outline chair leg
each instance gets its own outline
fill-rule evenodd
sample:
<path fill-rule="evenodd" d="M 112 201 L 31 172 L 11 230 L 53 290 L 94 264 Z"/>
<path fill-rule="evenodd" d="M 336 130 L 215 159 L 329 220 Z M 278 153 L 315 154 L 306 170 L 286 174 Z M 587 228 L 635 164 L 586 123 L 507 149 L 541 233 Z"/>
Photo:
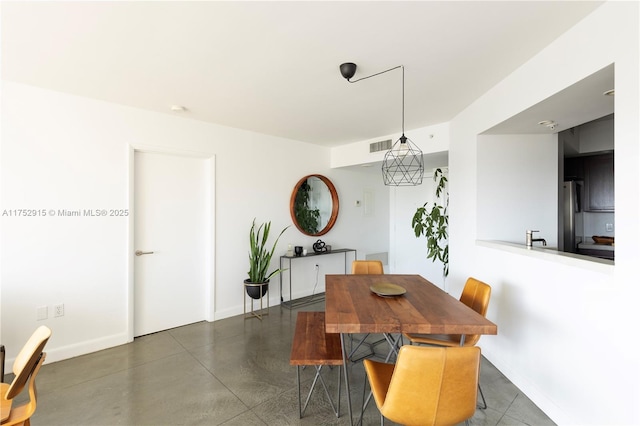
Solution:
<path fill-rule="evenodd" d="M 364 413 L 374 393 L 370 390 L 368 394 L 368 396 L 367 393 L 367 389 L 368 377 L 365 376 L 363 387 L 362 400 L 362 407 L 360 417 L 356 423 L 356 426 L 362 425 L 364 422 Z M 367 397 L 365 399 L 365 394 Z"/>
<path fill-rule="evenodd" d="M 394 339 L 393 335 L 389 334 L 385 334 L 385 339 L 388 343 L 390 347 L 387 357 L 385 359 L 385 363 L 388 363 L 391 359 L 393 355 L 398 356 L 398 352 L 400 348 L 403 344 L 402 334 L 399 335 L 397 339 Z"/>
<path fill-rule="evenodd" d="M 478 383 L 478 387 L 481 398 L 482 399 L 483 405 L 479 406 L 479 408 L 483 410 L 487 408 L 487 406 L 485 398 L 483 392 L 481 388 L 480 383 Z"/>

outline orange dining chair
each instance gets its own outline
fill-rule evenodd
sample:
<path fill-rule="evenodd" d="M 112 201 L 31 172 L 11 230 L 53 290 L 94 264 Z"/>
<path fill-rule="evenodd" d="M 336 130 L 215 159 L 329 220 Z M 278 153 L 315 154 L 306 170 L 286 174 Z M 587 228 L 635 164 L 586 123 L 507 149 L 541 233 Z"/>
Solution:
<path fill-rule="evenodd" d="M 51 335 L 51 330 L 45 326 L 40 326 L 30 337 L 17 356 L 13 365 L 13 372 L 15 376 L 11 384 L 2 383 L 0 386 L 1 407 L 2 417 L 1 424 L 5 426 L 22 425 L 29 426 L 31 417 L 35 411 L 37 400 L 37 392 L 35 382 L 35 378 L 44 362 L 46 355 L 43 350 Z M 29 382 L 28 389 L 29 397 L 28 401 L 23 404 L 16 407 L 12 407 L 14 401 L 21 393 Z"/>
<path fill-rule="evenodd" d="M 485 317 L 488 308 L 491 292 L 491 287 L 487 284 L 472 277 L 469 277 L 466 282 L 461 295 L 460 301 L 484 317 Z M 409 340 L 411 344 L 419 344 L 439 346 L 447 346 L 449 347 L 460 346 L 462 335 L 443 335 L 435 334 L 431 335 L 405 333 L 404 337 Z M 464 346 L 475 346 L 479 340 L 480 335 L 465 335 Z M 478 384 L 480 394 L 483 404 L 481 408 L 486 410 L 487 406 L 480 384 Z"/>
<path fill-rule="evenodd" d="M 383 265 L 380 260 L 354 260 L 352 263 L 352 274 L 384 274 Z"/>
<path fill-rule="evenodd" d="M 351 349 L 349 355 L 349 359 L 354 362 L 359 361 L 366 357 L 375 355 L 375 346 L 386 341 L 385 339 L 381 339 L 374 342 L 365 342 L 369 335 L 367 334 L 359 340 L 350 335 L 351 345 Z M 352 274 L 366 274 L 379 275 L 384 274 L 384 270 L 382 262 L 379 260 L 354 260 L 352 263 Z M 353 356 L 355 353 L 362 345 L 368 346 L 371 353 L 361 357 L 354 359 Z M 356 341 L 357 345 L 353 349 L 353 342 Z"/>
<path fill-rule="evenodd" d="M 475 414 L 480 361 L 480 347 L 425 347 L 408 345 L 400 348 L 396 364 L 389 364 L 367 359 L 363 362 L 373 397 L 381 415 L 381 425 L 386 418 L 396 423 L 409 426 L 440 425 L 453 425 L 469 419 Z"/>

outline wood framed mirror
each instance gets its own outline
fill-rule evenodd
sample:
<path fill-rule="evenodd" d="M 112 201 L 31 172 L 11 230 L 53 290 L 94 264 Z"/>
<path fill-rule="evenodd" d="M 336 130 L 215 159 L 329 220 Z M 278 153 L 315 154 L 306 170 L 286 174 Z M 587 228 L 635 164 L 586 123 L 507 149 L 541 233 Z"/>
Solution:
<path fill-rule="evenodd" d="M 315 174 L 311 174 L 304 177 L 298 181 L 293 190 L 290 201 L 290 209 L 291 217 L 293 222 L 300 232 L 310 236 L 320 236 L 326 234 L 334 225 L 338 216 L 339 206 L 339 202 L 337 192 L 331 181 L 326 176 Z"/>

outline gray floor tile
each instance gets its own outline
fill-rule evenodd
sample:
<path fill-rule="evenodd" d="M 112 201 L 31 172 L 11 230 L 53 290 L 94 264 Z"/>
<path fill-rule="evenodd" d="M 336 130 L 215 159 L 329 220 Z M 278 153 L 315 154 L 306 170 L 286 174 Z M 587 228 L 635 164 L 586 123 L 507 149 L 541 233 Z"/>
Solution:
<path fill-rule="evenodd" d="M 523 394 L 519 393 L 512 404 L 505 413 L 505 415 L 529 425 L 543 426 L 548 425 L 554 425 L 554 423 L 527 397 Z"/>
<path fill-rule="evenodd" d="M 268 424 L 263 421 L 252 411 L 248 410 L 237 416 L 221 424 L 225 426 L 264 426 Z"/>
<path fill-rule="evenodd" d="M 128 344 L 46 365 L 41 370 L 38 376 L 38 388 L 40 392 L 45 392 L 62 387 L 72 386 L 86 381 L 129 369 L 145 363 L 181 353 L 186 353 L 185 349 L 166 332 L 163 332 L 137 338 L 134 344 Z"/>
<path fill-rule="evenodd" d="M 518 420 L 510 417 L 506 415 L 504 415 L 500 420 L 497 425 L 498 426 L 530 426 Z"/>
<path fill-rule="evenodd" d="M 133 343 L 75 358 L 45 365 L 38 376 L 39 401 L 33 425 L 204 425 L 348 425 L 347 398 L 343 388 L 341 399 L 341 417 L 334 415 L 319 384 L 303 418 L 299 418 L 295 367 L 288 364 L 297 311 L 323 311 L 325 302 L 321 301 L 291 310 L 273 306 L 262 321 L 239 316 L 210 323 L 202 322 L 138 338 Z M 552 421 L 492 365 L 483 358 L 481 369 L 481 382 L 489 409 L 476 411 L 470 425 L 553 425 Z M 348 364 L 354 417 L 360 415 L 365 377 L 362 362 Z M 377 425 L 380 421 L 378 409 L 372 400 L 365 412 L 363 425 Z M 302 393 L 305 398 L 314 374 L 314 368 L 306 368 L 301 375 Z M 337 385 L 336 370 L 326 370 L 327 383 L 334 399 Z M 375 348 L 379 358 L 386 355 L 385 344 Z"/>
<path fill-rule="evenodd" d="M 63 392 L 42 392 L 40 396 L 41 402 L 34 418 L 39 424 L 56 425 L 70 424 L 85 425 L 133 425 L 210 424 L 230 419 L 247 410 L 246 406 L 189 354 L 185 353 L 168 357 L 123 371 L 66 388 Z"/>

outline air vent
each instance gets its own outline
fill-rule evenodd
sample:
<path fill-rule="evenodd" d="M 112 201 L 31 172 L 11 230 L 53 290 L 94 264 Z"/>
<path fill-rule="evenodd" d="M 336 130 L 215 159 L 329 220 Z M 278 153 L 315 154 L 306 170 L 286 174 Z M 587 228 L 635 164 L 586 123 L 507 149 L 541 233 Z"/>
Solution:
<path fill-rule="evenodd" d="M 376 142 L 370 144 L 370 153 L 389 150 L 392 146 L 392 140 L 390 139 L 388 140 L 387 140 Z"/>

